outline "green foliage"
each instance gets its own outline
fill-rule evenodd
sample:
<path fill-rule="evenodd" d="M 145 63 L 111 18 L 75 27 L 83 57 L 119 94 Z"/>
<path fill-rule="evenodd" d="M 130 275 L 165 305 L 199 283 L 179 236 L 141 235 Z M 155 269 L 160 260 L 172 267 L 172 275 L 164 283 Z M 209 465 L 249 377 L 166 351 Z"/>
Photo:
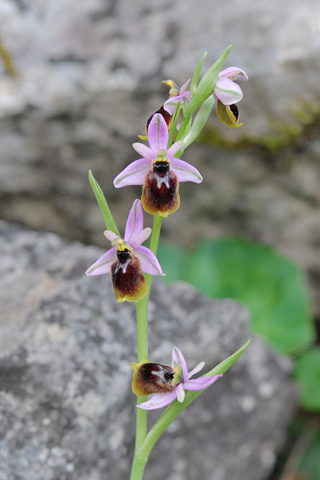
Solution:
<path fill-rule="evenodd" d="M 96 180 L 93 175 L 91 170 L 89 170 L 88 175 L 89 181 L 91 186 L 94 193 L 105 223 L 107 229 L 112 231 L 120 237 L 120 233 L 112 215 L 104 195 L 101 188 Z"/>
<path fill-rule="evenodd" d="M 299 466 L 299 471 L 309 480 L 319 480 L 320 476 L 320 464 L 319 460 L 320 456 L 320 432 L 319 430 L 316 432 L 310 432 L 314 434 L 313 438 L 308 447 L 305 453 Z"/>
<path fill-rule="evenodd" d="M 237 300 L 248 308 L 252 317 L 251 327 L 252 331 L 266 338 L 275 350 L 282 353 L 292 354 L 306 349 L 314 339 L 314 329 L 310 314 L 310 300 L 306 290 L 304 276 L 302 270 L 292 262 L 276 253 L 273 249 L 245 240 L 228 238 L 214 241 L 210 240 L 202 242 L 189 254 L 172 250 L 167 245 L 164 253 L 161 247 L 158 256 L 164 272 L 167 273 L 166 281 L 173 281 L 178 279 L 187 281 L 196 287 L 203 293 L 213 298 L 231 298 Z"/>
<path fill-rule="evenodd" d="M 320 411 L 320 347 L 315 347 L 307 352 L 299 358 L 297 359 L 295 371 L 295 379 L 299 382 L 301 391 L 301 406 L 308 410 Z M 320 437 L 319 440 L 319 450 L 320 448 Z M 320 471 L 318 478 L 320 478 Z"/>
<path fill-rule="evenodd" d="M 199 77 L 202 67 L 202 66 L 207 54 L 207 52 L 205 52 L 198 63 L 192 78 L 190 86 L 191 95 L 193 96 L 195 91 L 196 91 L 197 86 Z"/>
<path fill-rule="evenodd" d="M 186 257 L 186 253 L 179 247 L 171 245 L 164 241 L 160 241 L 158 247 L 157 256 L 159 260 L 162 267 L 163 271 L 167 275 L 163 278 L 166 282 L 171 283 L 182 279 L 182 272 Z"/>
<path fill-rule="evenodd" d="M 222 67 L 224 62 L 229 54 L 232 47 L 228 46 L 218 59 L 206 72 L 201 79 L 197 87 L 195 95 L 193 96 L 189 105 L 187 113 L 191 115 L 199 108 L 202 104 L 213 92 L 215 84 L 218 78 L 219 73 Z"/>
<path fill-rule="evenodd" d="M 204 127 L 211 112 L 213 108 L 215 102 L 213 96 L 210 96 L 202 105 L 198 112 L 192 125 L 190 130 L 184 140 L 183 151 L 188 146 L 195 141 L 195 140 L 199 135 Z"/>

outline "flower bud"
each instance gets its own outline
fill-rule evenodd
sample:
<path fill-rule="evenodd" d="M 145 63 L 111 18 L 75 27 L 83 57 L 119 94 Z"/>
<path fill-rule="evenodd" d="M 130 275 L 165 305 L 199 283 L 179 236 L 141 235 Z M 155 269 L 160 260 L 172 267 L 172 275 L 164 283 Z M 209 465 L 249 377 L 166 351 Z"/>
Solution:
<path fill-rule="evenodd" d="M 134 371 L 133 376 L 132 387 L 133 393 L 139 396 L 146 396 L 155 393 L 164 393 L 173 391 L 176 386 L 174 381 L 175 373 L 174 369 L 169 365 L 165 365 L 157 363 L 152 363 L 144 360 L 139 363 L 132 363 Z"/>

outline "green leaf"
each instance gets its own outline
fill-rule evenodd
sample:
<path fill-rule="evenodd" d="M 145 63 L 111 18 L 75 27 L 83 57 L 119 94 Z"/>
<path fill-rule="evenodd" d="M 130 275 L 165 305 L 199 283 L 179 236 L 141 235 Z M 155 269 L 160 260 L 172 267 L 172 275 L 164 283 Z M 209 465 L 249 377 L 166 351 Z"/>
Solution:
<path fill-rule="evenodd" d="M 195 94 L 191 100 L 187 111 L 188 115 L 192 115 L 209 96 L 213 93 L 214 87 L 223 64 L 230 52 L 232 46 L 229 46 L 222 54 L 219 58 L 209 69 L 204 75 L 200 81 Z"/>
<path fill-rule="evenodd" d="M 208 118 L 211 112 L 215 102 L 213 96 L 210 96 L 202 105 L 198 113 L 197 114 L 189 132 L 184 139 L 183 151 L 198 137 L 207 121 Z"/>
<path fill-rule="evenodd" d="M 159 419 L 153 426 L 147 436 L 143 444 L 137 453 L 137 457 L 147 459 L 154 445 L 160 436 L 178 415 L 191 403 L 207 389 L 200 391 L 186 391 L 184 402 L 182 404 L 176 400 L 169 405 Z M 202 376 L 211 376 L 225 373 L 244 352 L 250 343 L 249 339 L 240 349 L 219 364 L 209 372 Z"/>
<path fill-rule="evenodd" d="M 179 130 L 177 134 L 176 141 L 183 139 L 186 135 L 186 129 L 189 122 L 193 114 L 213 92 L 215 84 L 222 66 L 230 51 L 232 47 L 230 45 L 222 54 L 219 58 L 209 69 L 204 75 L 200 81 L 200 82 L 193 97 L 192 97 L 187 109 L 184 112 L 184 116 L 181 123 Z"/>
<path fill-rule="evenodd" d="M 207 52 L 205 52 L 198 63 L 193 75 L 190 86 L 191 97 L 193 97 L 193 95 L 195 91 L 197 86 L 198 80 L 202 67 L 202 66 L 207 54 Z"/>
<path fill-rule="evenodd" d="M 219 240 L 202 242 L 192 253 L 186 262 L 186 266 L 181 279 L 189 282 L 199 289 L 203 293 L 214 298 L 232 298 L 237 300 L 248 308 L 252 316 L 251 328 L 254 332 L 266 338 L 277 351 L 284 353 L 296 353 L 303 350 L 310 345 L 315 336 L 314 328 L 310 311 L 311 302 L 306 289 L 304 274 L 299 267 L 270 248 L 243 239 L 221 239 Z"/>
<path fill-rule="evenodd" d="M 319 425 L 317 429 L 317 422 L 311 423 L 310 419 L 310 424 L 308 428 L 304 433 L 304 437 L 300 439 L 300 443 L 308 441 L 310 437 L 312 437 L 310 442 L 306 449 L 300 464 L 298 470 L 302 474 L 301 479 L 305 478 L 307 480 L 319 480 L 320 476 L 320 464 L 319 460 L 320 456 L 320 434 Z"/>
<path fill-rule="evenodd" d="M 186 253 L 179 248 L 180 247 L 175 247 L 161 240 L 158 247 L 157 256 L 161 265 L 163 272 L 167 275 L 162 279 L 168 283 L 180 280 L 182 276 L 182 273 L 186 256 Z"/>
<path fill-rule="evenodd" d="M 91 170 L 89 170 L 88 177 L 93 191 L 95 195 L 97 201 L 105 223 L 107 229 L 112 231 L 121 237 L 118 229 L 110 210 L 104 195 L 98 183 L 95 179 L 93 175 Z"/>
<path fill-rule="evenodd" d="M 302 407 L 308 410 L 316 411 L 320 412 L 320 347 L 315 347 L 297 359 L 294 375 L 296 380 L 299 382 L 301 390 L 301 396 L 300 398 Z"/>
<path fill-rule="evenodd" d="M 169 149 L 172 144 L 173 140 L 176 133 L 176 129 L 180 114 L 180 110 L 181 104 L 179 101 L 176 105 L 174 112 L 172 116 L 171 123 L 169 131 L 168 146 Z"/>

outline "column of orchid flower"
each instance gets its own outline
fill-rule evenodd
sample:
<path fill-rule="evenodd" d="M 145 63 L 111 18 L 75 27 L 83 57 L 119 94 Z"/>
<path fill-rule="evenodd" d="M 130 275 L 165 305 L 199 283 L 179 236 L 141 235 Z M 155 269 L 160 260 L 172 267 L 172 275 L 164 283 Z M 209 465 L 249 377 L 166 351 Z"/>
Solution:
<path fill-rule="evenodd" d="M 89 178 L 107 227 L 104 233 L 112 247 L 87 270 L 86 275 L 110 274 L 115 297 L 120 302 L 136 302 L 137 318 L 137 363 L 133 363 L 132 391 L 138 396 L 135 453 L 130 480 L 141 480 L 151 450 L 157 440 L 171 422 L 205 389 L 216 381 L 234 362 L 248 346 L 248 342 L 236 352 L 204 376 L 194 379 L 190 379 L 204 367 L 203 361 L 189 372 L 183 355 L 178 347 L 173 347 L 171 365 L 155 363 L 148 360 L 148 302 L 153 275 L 164 275 L 156 255 L 160 235 L 162 219 L 177 211 L 180 205 L 179 182 L 201 183 L 203 178 L 197 169 L 180 158 L 183 152 L 197 137 L 203 128 L 216 102 L 218 116 L 229 128 L 240 126 L 237 104 L 243 96 L 241 88 L 233 81 L 238 78 L 247 79 L 246 73 L 236 66 L 220 71 L 231 47 L 229 47 L 209 69 L 198 82 L 205 55 L 200 60 L 191 81 L 187 82 L 179 89 L 172 80 L 164 81 L 170 88 L 169 97 L 162 107 L 149 118 L 146 128 L 146 136 L 141 138 L 150 144 L 134 143 L 133 147 L 141 157 L 126 167 L 114 180 L 114 187 L 119 188 L 130 185 L 142 185 L 142 198 L 134 201 L 128 217 L 123 238 L 120 234 L 101 189 L 90 171 Z M 147 432 L 147 410 L 158 409 L 168 407 L 153 427 Z M 153 229 L 143 227 L 143 210 L 154 216 Z M 149 248 L 141 245 L 151 236 Z M 145 398 L 150 394 L 156 394 L 150 399 Z"/>

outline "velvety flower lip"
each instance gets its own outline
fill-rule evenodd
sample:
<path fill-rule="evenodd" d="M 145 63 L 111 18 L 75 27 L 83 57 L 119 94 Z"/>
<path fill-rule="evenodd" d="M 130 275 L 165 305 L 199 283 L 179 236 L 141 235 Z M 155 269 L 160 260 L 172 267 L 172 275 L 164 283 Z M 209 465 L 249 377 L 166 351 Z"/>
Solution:
<path fill-rule="evenodd" d="M 152 168 L 152 164 L 158 157 L 165 158 L 170 164 L 170 170 L 175 173 L 179 182 L 185 182 L 190 181 L 196 183 L 201 183 L 203 178 L 199 171 L 191 165 L 184 161 L 173 156 L 183 147 L 183 141 L 177 141 L 168 149 L 168 128 L 163 116 L 159 114 L 154 114 L 148 128 L 148 137 L 149 147 L 141 143 L 134 143 L 133 147 L 142 157 L 128 165 L 114 180 L 114 187 L 119 188 L 129 185 L 143 185 L 145 177 Z"/>
<path fill-rule="evenodd" d="M 102 255 L 94 264 L 90 266 L 86 272 L 87 276 L 110 274 L 110 267 L 117 259 L 117 251 L 127 249 L 130 251 L 140 260 L 142 271 L 152 275 L 165 275 L 162 271 L 160 264 L 156 256 L 149 248 L 142 246 L 142 243 L 149 238 L 151 232 L 151 228 L 143 228 L 143 212 L 140 200 L 135 200 L 130 211 L 126 224 L 124 238 L 122 239 L 113 232 L 109 230 L 105 230 L 104 234 L 111 242 L 112 248 Z"/>
<path fill-rule="evenodd" d="M 178 94 L 171 96 L 170 94 L 170 98 L 164 103 L 163 108 L 172 116 L 174 112 L 177 105 L 179 101 L 182 107 L 185 99 L 189 102 L 190 102 L 190 91 L 186 91 L 186 89 L 190 81 L 190 78 L 180 89 Z M 174 82 L 170 81 L 165 81 L 167 82 L 162 82 L 170 85 L 170 83 L 168 82 Z"/>
<path fill-rule="evenodd" d="M 174 347 L 172 351 L 172 366 L 175 372 L 175 376 L 174 380 L 175 386 L 174 390 L 169 392 L 156 394 L 149 400 L 136 406 L 146 410 L 153 410 L 165 407 L 176 399 L 182 403 L 185 397 L 185 390 L 200 391 L 212 385 L 218 378 L 222 377 L 222 374 L 209 377 L 204 377 L 195 379 L 191 379 L 192 376 L 200 371 L 204 367 L 204 362 L 199 363 L 194 369 L 189 372 L 187 366 L 184 356 L 178 347 Z"/>
<path fill-rule="evenodd" d="M 218 79 L 214 88 L 213 97 L 214 95 L 215 100 L 219 99 L 224 105 L 231 105 L 239 102 L 243 97 L 243 93 L 241 89 L 238 84 L 233 81 L 237 79 L 248 80 L 248 77 L 245 71 L 236 66 L 232 66 L 220 72 Z"/>

